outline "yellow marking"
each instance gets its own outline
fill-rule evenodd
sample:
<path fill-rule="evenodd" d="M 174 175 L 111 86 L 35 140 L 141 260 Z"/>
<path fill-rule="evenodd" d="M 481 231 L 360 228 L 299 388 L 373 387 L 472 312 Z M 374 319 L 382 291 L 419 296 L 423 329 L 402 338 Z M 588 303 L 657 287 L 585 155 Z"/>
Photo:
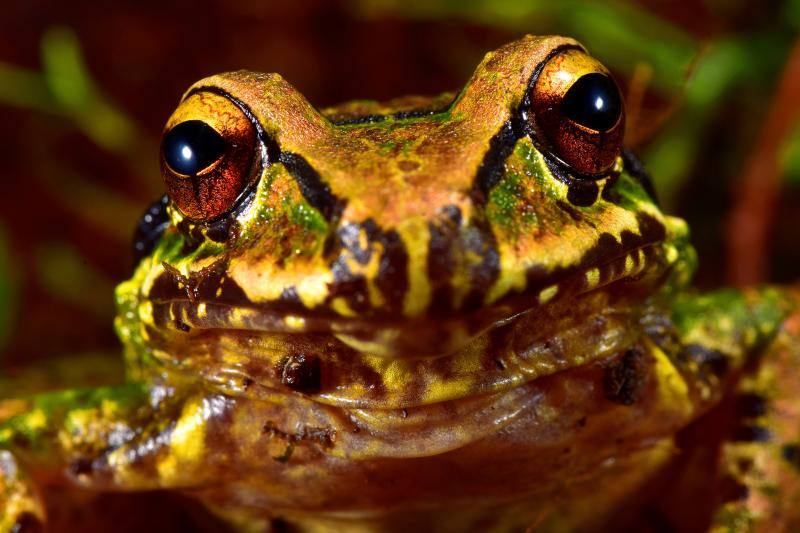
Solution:
<path fill-rule="evenodd" d="M 32 430 L 40 430 L 45 428 L 47 424 L 47 417 L 42 409 L 37 409 L 29 413 L 29 414 L 26 418 L 26 425 L 27 429 Z"/>
<path fill-rule="evenodd" d="M 301 330 L 305 328 L 305 319 L 301 317 L 294 315 L 287 315 L 284 320 L 287 327 L 294 330 Z"/>
<path fill-rule="evenodd" d="M 70 410 L 65 417 L 62 430 L 60 431 L 57 437 L 61 446 L 65 449 L 72 449 L 85 443 L 98 442 L 102 440 L 104 431 L 103 422 L 98 409 L 92 408 Z"/>
<path fill-rule="evenodd" d="M 315 307 L 322 303 L 326 298 L 328 294 L 328 288 L 329 284 L 332 280 L 332 273 L 326 271 L 323 275 L 304 277 L 299 277 L 300 281 L 297 285 L 297 292 L 304 306 L 310 309 Z M 293 280 L 299 279 L 292 275 Z"/>
<path fill-rule="evenodd" d="M 654 375 L 657 380 L 659 393 L 662 398 L 661 404 L 677 411 L 683 416 L 689 416 L 694 408 L 691 400 L 687 383 L 663 351 L 650 341 L 646 339 L 645 341 L 649 349 L 655 360 L 655 368 Z"/>
<path fill-rule="evenodd" d="M 207 314 L 207 304 L 205 303 L 200 303 L 197 307 L 197 314 L 198 318 L 205 318 Z"/>
<path fill-rule="evenodd" d="M 600 272 L 599 268 L 594 268 L 586 272 L 585 277 L 589 289 L 596 287 L 600 281 Z"/>
<path fill-rule="evenodd" d="M 195 398 L 185 404 L 180 417 L 172 431 L 169 452 L 157 465 L 158 472 L 163 484 L 169 485 L 170 480 L 178 479 L 181 473 L 180 465 L 196 462 L 202 457 L 204 450 L 205 426 L 205 411 L 202 400 Z"/>
<path fill-rule="evenodd" d="M 169 310 L 170 326 L 171 328 L 176 329 L 176 328 L 175 324 L 178 318 L 175 311 L 176 311 L 175 307 L 174 302 L 169 305 Z"/>
<path fill-rule="evenodd" d="M 361 227 L 358 234 L 359 248 L 362 250 L 366 250 L 369 246 L 369 242 L 368 237 L 366 231 Z"/>
<path fill-rule="evenodd" d="M 623 159 L 620 155 L 614 162 L 614 166 L 612 170 L 613 173 L 621 173 L 624 168 L 624 164 Z M 606 185 L 608 185 L 609 181 L 610 180 L 606 180 Z"/>
<path fill-rule="evenodd" d="M 669 244 L 664 247 L 666 260 L 669 264 L 673 264 L 678 260 L 679 254 L 678 249 L 673 245 Z"/>
<path fill-rule="evenodd" d="M 380 375 L 384 386 L 389 393 L 395 393 L 406 390 L 410 384 L 411 379 L 414 377 L 413 369 L 413 365 L 408 359 L 398 358 L 390 358 L 375 356 L 365 356 L 364 361 L 369 367 Z"/>
<path fill-rule="evenodd" d="M 392 355 L 392 347 L 399 335 L 399 331 L 392 329 L 386 329 L 377 334 L 374 339 L 366 340 L 342 333 L 334 333 L 337 338 L 349 346 L 363 353 L 373 355 L 385 357 Z"/>
<path fill-rule="evenodd" d="M 498 250 L 500 254 L 500 274 L 497 280 L 489 291 L 485 299 L 487 305 L 494 303 L 499 298 L 512 290 L 519 292 L 523 291 L 527 284 L 526 274 L 524 270 L 517 268 L 519 258 L 515 255 L 511 253 L 505 253 L 505 247 L 500 246 Z"/>
<path fill-rule="evenodd" d="M 559 289 L 557 285 L 552 285 L 540 291 L 539 298 L 539 304 L 543 305 L 550 301 L 557 294 Z"/>
<path fill-rule="evenodd" d="M 406 249 L 408 256 L 408 264 L 407 269 L 409 285 L 404 298 L 403 311 L 406 316 L 418 315 L 429 306 L 431 295 L 431 289 L 427 273 L 428 249 L 430 235 L 427 218 L 422 217 L 415 217 L 404 222 L 396 228 Z"/>
<path fill-rule="evenodd" d="M 354 276 L 362 276 L 368 281 L 367 286 L 367 291 L 370 303 L 372 307 L 377 308 L 382 307 L 385 303 L 384 297 L 382 291 L 374 284 L 379 272 L 381 257 L 385 251 L 382 244 L 377 241 L 370 247 L 365 230 L 361 229 L 358 235 L 360 249 L 370 248 L 370 258 L 367 264 L 363 264 L 358 261 L 351 254 L 345 257 L 348 269 Z"/>
<path fill-rule="evenodd" d="M 424 403 L 435 403 L 448 400 L 454 398 L 460 398 L 466 396 L 469 392 L 473 385 L 474 381 L 468 377 L 463 377 L 456 379 L 444 380 L 434 375 L 430 381 L 426 385 Z"/>
<path fill-rule="evenodd" d="M 636 265 L 634 258 L 632 254 L 627 254 L 625 258 L 625 262 L 624 271 L 627 275 L 633 273 Z"/>
<path fill-rule="evenodd" d="M 154 324 L 153 311 L 153 307 L 152 303 L 148 300 L 144 300 L 139 304 L 138 309 L 139 320 L 145 324 L 152 325 Z"/>
<path fill-rule="evenodd" d="M 301 301 L 305 307 L 311 309 L 321 304 L 327 298 L 329 284 L 333 282 L 333 274 L 320 256 L 309 262 L 301 258 L 288 262 L 284 265 L 279 265 L 272 262 L 268 258 L 260 261 L 250 261 L 245 257 L 232 259 L 229 269 L 229 275 L 245 292 L 248 299 L 254 302 L 262 302 L 278 300 L 285 288 L 294 286 Z"/>
<path fill-rule="evenodd" d="M 100 411 L 104 419 L 116 419 L 121 418 L 122 414 L 119 403 L 110 399 L 106 398 L 102 400 L 100 407 Z"/>
<path fill-rule="evenodd" d="M 338 314 L 342 316 L 349 317 L 356 316 L 356 314 L 350 307 L 347 301 L 344 297 L 337 297 L 332 300 L 330 305 L 333 310 Z"/>

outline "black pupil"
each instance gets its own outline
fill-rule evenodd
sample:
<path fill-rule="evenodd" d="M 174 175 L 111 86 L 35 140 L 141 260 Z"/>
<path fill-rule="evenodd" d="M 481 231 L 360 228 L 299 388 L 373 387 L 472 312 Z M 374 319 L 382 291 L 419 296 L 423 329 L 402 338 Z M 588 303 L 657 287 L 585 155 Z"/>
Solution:
<path fill-rule="evenodd" d="M 225 150 L 225 143 L 221 135 L 203 121 L 197 120 L 191 120 L 181 123 L 172 128 L 164 137 L 162 143 L 162 151 L 165 162 L 176 173 L 188 175 L 193 175 L 203 170 L 222 156 Z"/>
<path fill-rule="evenodd" d="M 618 121 L 622 111 L 622 104 L 620 94 L 616 85 L 610 77 L 601 73 L 591 73 L 583 76 L 576 81 L 567 92 L 561 102 L 561 109 L 564 116 L 579 124 L 597 131 L 609 131 Z"/>

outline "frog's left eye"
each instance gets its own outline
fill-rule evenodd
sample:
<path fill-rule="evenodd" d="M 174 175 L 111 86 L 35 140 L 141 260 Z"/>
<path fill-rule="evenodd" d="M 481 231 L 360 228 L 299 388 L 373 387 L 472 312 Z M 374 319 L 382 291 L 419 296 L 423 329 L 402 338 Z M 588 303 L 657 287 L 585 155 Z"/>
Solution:
<path fill-rule="evenodd" d="M 225 97 L 212 93 L 196 93 L 187 98 L 169 120 L 161 143 L 161 162 L 162 174 L 170 198 L 182 213 L 193 221 L 203 222 L 213 220 L 230 211 L 254 177 L 253 164 L 256 133 L 251 121 L 238 106 Z"/>
<path fill-rule="evenodd" d="M 582 175 L 594 176 L 603 174 L 612 166 L 621 152 L 624 129 L 624 112 L 623 101 L 618 87 L 605 67 L 595 59 L 580 50 L 570 49 L 556 55 L 544 64 L 532 89 L 530 104 L 532 112 L 528 117 L 536 135 L 556 157 Z"/>

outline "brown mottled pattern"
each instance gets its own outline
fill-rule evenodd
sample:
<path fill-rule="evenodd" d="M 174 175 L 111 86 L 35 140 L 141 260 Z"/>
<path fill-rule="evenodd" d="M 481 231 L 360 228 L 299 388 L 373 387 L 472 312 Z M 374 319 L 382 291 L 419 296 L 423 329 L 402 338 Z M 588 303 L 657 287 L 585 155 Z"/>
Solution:
<path fill-rule="evenodd" d="M 573 205 L 578 179 L 550 171 L 551 162 L 524 130 L 519 113 L 542 63 L 559 50 L 580 49 L 575 41 L 558 37 L 527 37 L 488 54 L 460 94 L 433 98 L 411 97 L 387 103 L 357 102 L 319 112 L 280 76 L 241 71 L 214 76 L 196 83 L 172 120 L 199 119 L 214 111 L 193 103 L 204 94 L 226 95 L 258 124 L 268 163 L 252 193 L 228 216 L 236 221 L 219 256 L 204 253 L 172 263 L 151 265 L 154 282 L 148 293 L 160 322 L 179 329 L 217 327 L 291 330 L 279 320 L 288 313 L 300 317 L 299 331 L 338 331 L 338 338 L 358 349 L 400 355 L 452 352 L 497 320 L 533 305 L 539 290 L 664 238 L 663 222 L 657 210 L 634 218 L 634 206 L 596 198 L 592 205 Z M 181 298 L 180 276 L 212 288 L 201 273 L 224 258 L 223 291 L 209 292 L 195 302 L 253 310 L 237 323 L 235 313 L 210 312 L 198 317 Z M 474 196 L 475 181 L 489 164 L 507 197 Z M 323 216 L 325 227 L 300 225 L 297 219 L 313 208 Z M 180 230 L 216 241 L 203 225 Z M 517 204 L 511 212 L 499 212 L 511 201 Z M 605 181 L 617 181 L 619 167 Z M 519 180 L 512 190 L 504 182 L 508 180 Z M 566 191 L 562 180 L 574 182 Z"/>

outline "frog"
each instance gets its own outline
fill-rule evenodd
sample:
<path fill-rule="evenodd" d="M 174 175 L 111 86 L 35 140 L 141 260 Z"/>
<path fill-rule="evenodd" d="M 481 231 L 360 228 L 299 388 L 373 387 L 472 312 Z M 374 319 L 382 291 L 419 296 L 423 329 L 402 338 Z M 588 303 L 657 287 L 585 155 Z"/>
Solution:
<path fill-rule="evenodd" d="M 647 170 L 624 145 L 625 101 L 609 70 L 574 38 L 528 35 L 487 54 L 463 89 L 433 97 L 409 96 L 383 102 L 362 99 L 318 110 L 278 74 L 235 71 L 205 78 L 188 89 L 164 128 L 159 159 L 167 194 L 149 208 L 136 229 L 137 264 L 131 278 L 117 286 L 115 327 L 123 347 L 124 383 L 5 398 L 0 406 L 0 530 L 25 531 L 48 528 L 48 491 L 53 485 L 85 493 L 167 491 L 187 495 L 236 531 L 596 531 L 604 530 L 775 531 L 798 524 L 800 491 L 800 290 L 794 286 L 765 286 L 700 292 L 691 286 L 697 260 L 686 221 L 663 213 Z"/>

